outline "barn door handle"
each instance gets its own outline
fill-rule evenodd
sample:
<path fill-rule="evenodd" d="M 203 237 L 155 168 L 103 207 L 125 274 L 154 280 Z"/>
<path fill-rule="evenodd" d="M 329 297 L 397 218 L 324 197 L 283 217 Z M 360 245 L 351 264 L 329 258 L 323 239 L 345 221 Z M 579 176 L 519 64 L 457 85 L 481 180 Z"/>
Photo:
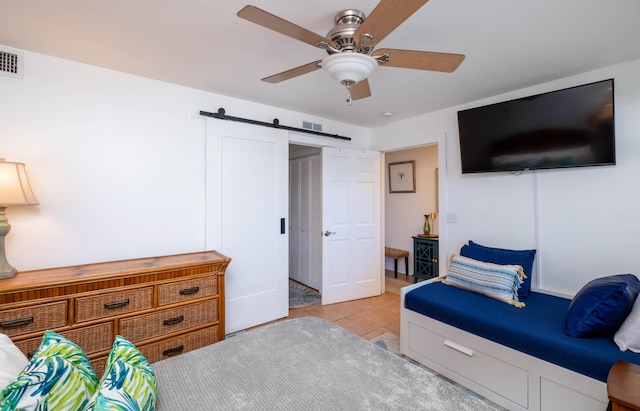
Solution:
<path fill-rule="evenodd" d="M 332 232 L 327 230 L 327 231 L 324 232 L 324 236 L 328 236 L 327 237 L 333 234 L 336 234 L 336 232 Z"/>

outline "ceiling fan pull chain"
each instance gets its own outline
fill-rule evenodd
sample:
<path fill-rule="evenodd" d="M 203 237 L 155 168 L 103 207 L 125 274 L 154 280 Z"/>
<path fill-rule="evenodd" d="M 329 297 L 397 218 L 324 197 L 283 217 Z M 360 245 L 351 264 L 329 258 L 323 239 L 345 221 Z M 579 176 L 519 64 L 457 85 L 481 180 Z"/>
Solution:
<path fill-rule="evenodd" d="M 345 84 L 348 92 L 348 96 L 346 100 L 349 106 L 352 106 L 351 86 L 353 84 L 350 82 L 348 82 Z"/>

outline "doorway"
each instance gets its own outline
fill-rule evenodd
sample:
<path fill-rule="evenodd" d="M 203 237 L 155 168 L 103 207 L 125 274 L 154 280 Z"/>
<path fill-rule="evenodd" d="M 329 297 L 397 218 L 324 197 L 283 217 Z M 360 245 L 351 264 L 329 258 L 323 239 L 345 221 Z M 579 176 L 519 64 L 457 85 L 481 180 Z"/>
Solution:
<path fill-rule="evenodd" d="M 290 160 L 292 181 L 299 178 L 300 195 L 290 194 L 290 232 L 292 236 L 290 243 L 299 250 L 290 250 L 290 263 L 301 271 L 301 278 L 305 277 L 304 269 L 308 268 L 310 275 L 309 279 L 319 286 L 323 305 L 379 295 L 381 290 L 382 264 L 381 167 L 381 152 L 330 147 L 321 147 L 319 157 L 311 148 L 299 149 L 305 153 L 299 160 Z M 313 271 L 320 272 L 319 278 L 313 278 Z M 296 184 L 292 182 L 289 190 L 296 190 Z M 320 257 L 320 261 L 316 263 L 311 259 Z M 298 220 L 300 229 L 295 228 Z"/>
<path fill-rule="evenodd" d="M 322 287 L 322 187 L 321 148 L 289 144 L 289 274 L 289 278 L 295 282 L 290 284 L 290 295 L 294 296 L 298 285 L 305 286 L 319 293 Z"/>
<path fill-rule="evenodd" d="M 384 196 L 385 210 L 385 246 L 410 251 L 409 268 L 402 261 L 398 265 L 398 282 L 394 279 L 394 259 L 385 258 L 385 276 L 392 292 L 402 285 L 402 279 L 407 280 L 405 275 L 409 274 L 407 283 L 413 283 L 413 237 L 424 232 L 425 215 L 435 213 L 436 219 L 429 219 L 432 234 L 439 235 L 441 226 L 441 220 L 439 210 L 439 183 L 438 143 L 423 146 L 385 152 L 385 192 Z M 415 192 L 390 192 L 389 164 L 399 163 L 413 162 L 415 181 Z"/>

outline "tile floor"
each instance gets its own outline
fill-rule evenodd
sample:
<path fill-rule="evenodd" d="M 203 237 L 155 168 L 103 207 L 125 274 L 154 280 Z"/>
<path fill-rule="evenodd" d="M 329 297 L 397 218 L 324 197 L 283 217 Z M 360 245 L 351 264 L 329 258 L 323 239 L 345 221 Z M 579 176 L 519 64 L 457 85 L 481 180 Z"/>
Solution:
<path fill-rule="evenodd" d="M 400 335 L 400 296 L 391 292 L 387 292 L 379 296 L 329 305 L 323 306 L 318 303 L 295 309 L 291 309 L 288 319 L 306 316 L 316 316 L 336 324 L 368 340 L 375 338 L 383 334 L 388 333 L 398 336 Z M 400 274 L 396 280 L 391 270 L 386 272 L 387 289 L 398 290 L 397 284 L 413 284 L 413 277 Z"/>

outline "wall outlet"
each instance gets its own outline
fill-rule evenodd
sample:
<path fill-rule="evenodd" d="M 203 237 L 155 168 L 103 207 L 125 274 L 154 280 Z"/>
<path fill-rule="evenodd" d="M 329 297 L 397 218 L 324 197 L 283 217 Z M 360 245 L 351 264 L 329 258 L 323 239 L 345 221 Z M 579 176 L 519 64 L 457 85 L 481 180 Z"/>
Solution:
<path fill-rule="evenodd" d="M 457 214 L 455 213 L 447 213 L 447 223 L 452 224 L 457 224 Z"/>

